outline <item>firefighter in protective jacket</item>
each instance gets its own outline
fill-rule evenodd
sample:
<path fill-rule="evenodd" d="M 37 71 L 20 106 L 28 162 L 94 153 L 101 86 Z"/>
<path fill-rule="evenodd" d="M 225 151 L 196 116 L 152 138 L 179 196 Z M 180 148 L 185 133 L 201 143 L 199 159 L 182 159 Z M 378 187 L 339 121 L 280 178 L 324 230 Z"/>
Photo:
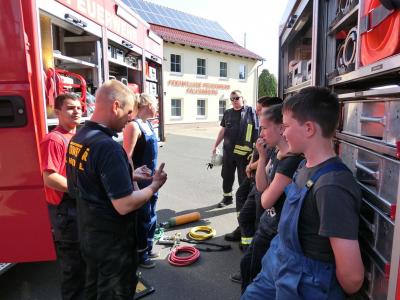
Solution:
<path fill-rule="evenodd" d="M 255 111 L 252 107 L 244 105 L 241 91 L 235 90 L 230 93 L 230 100 L 233 107 L 225 111 L 223 118 L 220 124 L 221 128 L 213 148 L 213 153 L 215 153 L 218 146 L 223 139 L 223 161 L 221 175 L 223 179 L 223 197 L 222 201 L 218 203 L 218 207 L 223 207 L 232 203 L 232 188 L 234 181 L 235 170 L 237 170 L 239 185 L 243 181 L 246 176 L 245 169 L 253 149 L 253 145 L 257 137 L 258 127 L 258 123 Z"/>

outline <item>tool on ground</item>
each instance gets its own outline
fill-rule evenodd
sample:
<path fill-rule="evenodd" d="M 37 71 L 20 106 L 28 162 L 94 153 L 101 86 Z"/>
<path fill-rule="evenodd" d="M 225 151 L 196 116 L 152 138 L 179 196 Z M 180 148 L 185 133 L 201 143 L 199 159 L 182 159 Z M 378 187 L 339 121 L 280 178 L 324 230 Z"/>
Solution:
<path fill-rule="evenodd" d="M 159 239 L 157 243 L 161 245 L 169 245 L 173 246 L 171 248 L 178 245 L 182 242 L 191 243 L 191 244 L 195 244 L 197 249 L 201 251 L 208 252 L 215 252 L 224 251 L 232 249 L 230 244 L 220 244 L 202 241 L 200 240 L 196 240 L 181 238 L 180 234 L 176 234 L 173 236 L 162 235 L 160 239 Z M 205 248 L 199 247 L 198 245 L 203 245 L 212 246 L 216 248 L 205 247 L 207 248 Z"/>
<path fill-rule="evenodd" d="M 200 241 L 209 239 L 215 236 L 216 234 L 216 230 L 213 228 L 209 226 L 195 226 L 197 227 L 193 227 L 188 234 L 189 237 L 194 240 Z"/>
<path fill-rule="evenodd" d="M 194 212 L 190 213 L 178 216 L 171 218 L 166 222 L 164 222 L 160 223 L 160 227 L 168 228 L 193 222 L 199 221 L 201 217 L 200 213 L 198 212 Z"/>
<path fill-rule="evenodd" d="M 155 290 L 156 289 L 152 286 L 146 281 L 144 279 L 141 273 L 142 272 L 137 272 L 138 281 L 135 292 L 134 299 L 135 300 L 142 298 L 154 292 Z"/>

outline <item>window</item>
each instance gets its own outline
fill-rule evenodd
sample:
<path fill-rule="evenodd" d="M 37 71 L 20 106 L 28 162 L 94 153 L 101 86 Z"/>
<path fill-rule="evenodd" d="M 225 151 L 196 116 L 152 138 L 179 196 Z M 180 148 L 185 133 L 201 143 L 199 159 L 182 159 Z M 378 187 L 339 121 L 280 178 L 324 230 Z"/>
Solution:
<path fill-rule="evenodd" d="M 206 100 L 202 99 L 198 99 L 197 102 L 197 116 L 200 117 L 205 117 L 206 115 Z"/>
<path fill-rule="evenodd" d="M 224 113 L 226 109 L 226 101 L 224 100 L 219 100 L 219 120 L 222 120 Z"/>
<path fill-rule="evenodd" d="M 226 78 L 227 76 L 227 63 L 225 62 L 220 62 L 220 77 L 222 78 Z"/>
<path fill-rule="evenodd" d="M 242 80 L 246 79 L 246 66 L 244 65 L 239 65 L 239 79 L 243 79 Z"/>
<path fill-rule="evenodd" d="M 197 75 L 206 75 L 206 61 L 205 59 L 197 58 Z"/>
<path fill-rule="evenodd" d="M 170 55 L 171 59 L 171 72 L 181 73 L 181 55 L 172 54 Z"/>
<path fill-rule="evenodd" d="M 182 103 L 181 99 L 171 99 L 171 116 L 174 117 L 182 117 Z"/>

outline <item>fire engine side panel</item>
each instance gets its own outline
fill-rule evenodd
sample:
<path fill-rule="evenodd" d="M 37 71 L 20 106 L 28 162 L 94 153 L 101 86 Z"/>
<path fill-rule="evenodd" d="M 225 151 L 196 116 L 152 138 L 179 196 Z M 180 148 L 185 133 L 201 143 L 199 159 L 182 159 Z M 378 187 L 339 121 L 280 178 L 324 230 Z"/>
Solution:
<path fill-rule="evenodd" d="M 35 106 L 36 101 L 42 102 L 40 80 L 41 73 L 38 69 L 38 50 L 32 34 L 37 28 L 36 12 L 32 1 L 3 0 L 0 12 L 0 47 L 2 54 L 0 58 L 0 66 L 2 70 L 0 81 L 0 148 L 0 236 L 2 240 L 2 245 L 0 251 L 0 262 L 15 262 L 49 260 L 55 257 L 43 187 L 43 182 L 40 171 L 40 161 L 38 145 L 39 138 L 43 133 L 43 129 L 38 122 L 43 117 L 38 109 L 40 105 Z"/>

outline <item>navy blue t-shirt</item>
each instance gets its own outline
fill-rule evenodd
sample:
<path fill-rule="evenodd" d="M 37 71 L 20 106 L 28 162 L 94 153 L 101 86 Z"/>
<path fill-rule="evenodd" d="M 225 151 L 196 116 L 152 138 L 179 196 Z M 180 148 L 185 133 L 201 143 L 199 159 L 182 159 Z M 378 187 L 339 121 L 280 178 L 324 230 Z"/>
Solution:
<path fill-rule="evenodd" d="M 69 192 L 73 195 L 76 187 L 79 191 L 81 200 L 87 201 L 105 216 L 116 216 L 116 211 L 112 208 L 111 200 L 121 198 L 130 195 L 133 191 L 132 174 L 126 153 L 121 145 L 111 138 L 115 133 L 110 129 L 97 123 L 90 121 L 86 121 L 84 125 L 71 140 L 68 148 L 67 157 L 67 175 Z M 79 154 L 81 147 L 89 147 L 80 154 Z M 81 155 L 80 164 L 77 157 Z M 76 179 L 72 174 L 77 173 Z M 73 168 L 77 171 L 73 173 Z"/>

